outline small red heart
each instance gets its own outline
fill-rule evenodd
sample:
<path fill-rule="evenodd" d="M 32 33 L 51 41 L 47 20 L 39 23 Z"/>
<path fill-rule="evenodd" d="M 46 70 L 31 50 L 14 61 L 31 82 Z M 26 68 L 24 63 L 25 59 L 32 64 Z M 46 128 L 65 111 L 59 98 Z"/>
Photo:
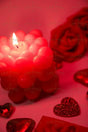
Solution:
<path fill-rule="evenodd" d="M 7 103 L 3 105 L 0 105 L 0 116 L 3 117 L 8 118 L 12 115 L 15 110 L 15 108 L 12 104 L 8 103 Z"/>
<path fill-rule="evenodd" d="M 15 118 L 17 119 L 13 119 L 9 121 L 8 122 L 6 127 L 7 131 L 8 132 L 32 132 L 33 129 L 35 125 L 35 121 L 29 118 Z"/>
<path fill-rule="evenodd" d="M 66 117 L 72 117 L 80 115 L 80 108 L 78 104 L 73 98 L 69 97 L 66 97 L 62 99 L 61 104 L 57 104 L 54 108 L 54 112 L 57 116 Z"/>
<path fill-rule="evenodd" d="M 88 87 L 88 69 L 85 69 L 81 70 L 75 73 L 74 77 L 75 81 L 76 81 Z"/>

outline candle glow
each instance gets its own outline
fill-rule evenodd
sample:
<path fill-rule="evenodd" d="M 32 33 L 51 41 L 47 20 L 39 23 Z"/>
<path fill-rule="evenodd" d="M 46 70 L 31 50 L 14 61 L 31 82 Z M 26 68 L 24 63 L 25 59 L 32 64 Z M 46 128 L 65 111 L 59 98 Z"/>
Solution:
<path fill-rule="evenodd" d="M 18 41 L 16 36 L 14 32 L 12 38 L 12 44 L 18 48 Z"/>

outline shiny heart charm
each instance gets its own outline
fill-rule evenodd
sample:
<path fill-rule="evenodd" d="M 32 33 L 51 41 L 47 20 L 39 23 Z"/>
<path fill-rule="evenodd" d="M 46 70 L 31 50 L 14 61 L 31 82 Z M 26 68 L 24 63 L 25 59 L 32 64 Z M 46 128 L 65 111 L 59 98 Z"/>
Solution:
<path fill-rule="evenodd" d="M 88 87 L 88 69 L 85 69 L 81 70 L 75 73 L 74 77 L 75 81 L 76 81 Z"/>
<path fill-rule="evenodd" d="M 35 125 L 35 121 L 29 118 L 15 118 L 17 119 L 13 119 L 9 121 L 8 122 L 6 127 L 7 131 L 8 132 L 32 132 L 33 129 Z"/>
<path fill-rule="evenodd" d="M 0 116 L 5 118 L 9 118 L 13 113 L 15 111 L 15 107 L 10 103 L 7 103 L 3 105 L 0 105 Z"/>

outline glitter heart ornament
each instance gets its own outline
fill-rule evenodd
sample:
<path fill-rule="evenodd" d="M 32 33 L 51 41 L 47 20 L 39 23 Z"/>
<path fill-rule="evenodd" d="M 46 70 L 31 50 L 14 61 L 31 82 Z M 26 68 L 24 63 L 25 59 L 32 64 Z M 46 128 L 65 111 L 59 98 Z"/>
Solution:
<path fill-rule="evenodd" d="M 75 81 L 80 83 L 83 84 L 83 85 L 88 87 L 88 69 L 85 69 L 81 70 L 75 73 L 74 78 Z"/>
<path fill-rule="evenodd" d="M 0 105 L 0 116 L 6 118 L 12 117 L 11 116 L 14 112 L 15 111 L 15 107 L 10 103 L 7 103 L 3 105 Z"/>
<path fill-rule="evenodd" d="M 6 127 L 7 131 L 8 132 L 32 132 L 33 129 L 35 125 L 35 121 L 29 118 L 15 118 L 17 119 L 13 119 L 9 121 L 8 122 Z"/>
<path fill-rule="evenodd" d="M 54 112 L 57 116 L 66 117 L 72 117 L 80 115 L 80 108 L 78 104 L 73 98 L 69 97 L 66 97 L 62 99 L 61 104 L 57 104 L 54 108 L 53 112 L 54 110 Z"/>

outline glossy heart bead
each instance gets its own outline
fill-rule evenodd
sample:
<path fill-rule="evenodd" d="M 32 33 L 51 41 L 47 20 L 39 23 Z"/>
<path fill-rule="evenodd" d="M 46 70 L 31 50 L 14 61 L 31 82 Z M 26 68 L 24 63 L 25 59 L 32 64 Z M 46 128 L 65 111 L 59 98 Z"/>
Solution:
<path fill-rule="evenodd" d="M 76 81 L 88 87 L 88 69 L 85 69 L 81 70 L 75 73 L 74 77 L 75 81 Z"/>
<path fill-rule="evenodd" d="M 13 119 L 9 121 L 8 122 L 6 126 L 7 132 L 32 132 L 33 129 L 35 125 L 35 121 L 29 118 L 15 118 L 17 119 Z"/>
<path fill-rule="evenodd" d="M 57 104 L 54 108 L 53 112 L 54 110 L 54 112 L 57 116 L 66 117 L 72 117 L 80 115 L 80 108 L 78 104 L 73 98 L 69 97 L 66 97 L 62 99 L 61 104 Z"/>
<path fill-rule="evenodd" d="M 7 103 L 3 105 L 0 105 L 0 116 L 5 118 L 9 118 L 14 112 L 15 111 L 15 107 L 10 103 Z"/>

